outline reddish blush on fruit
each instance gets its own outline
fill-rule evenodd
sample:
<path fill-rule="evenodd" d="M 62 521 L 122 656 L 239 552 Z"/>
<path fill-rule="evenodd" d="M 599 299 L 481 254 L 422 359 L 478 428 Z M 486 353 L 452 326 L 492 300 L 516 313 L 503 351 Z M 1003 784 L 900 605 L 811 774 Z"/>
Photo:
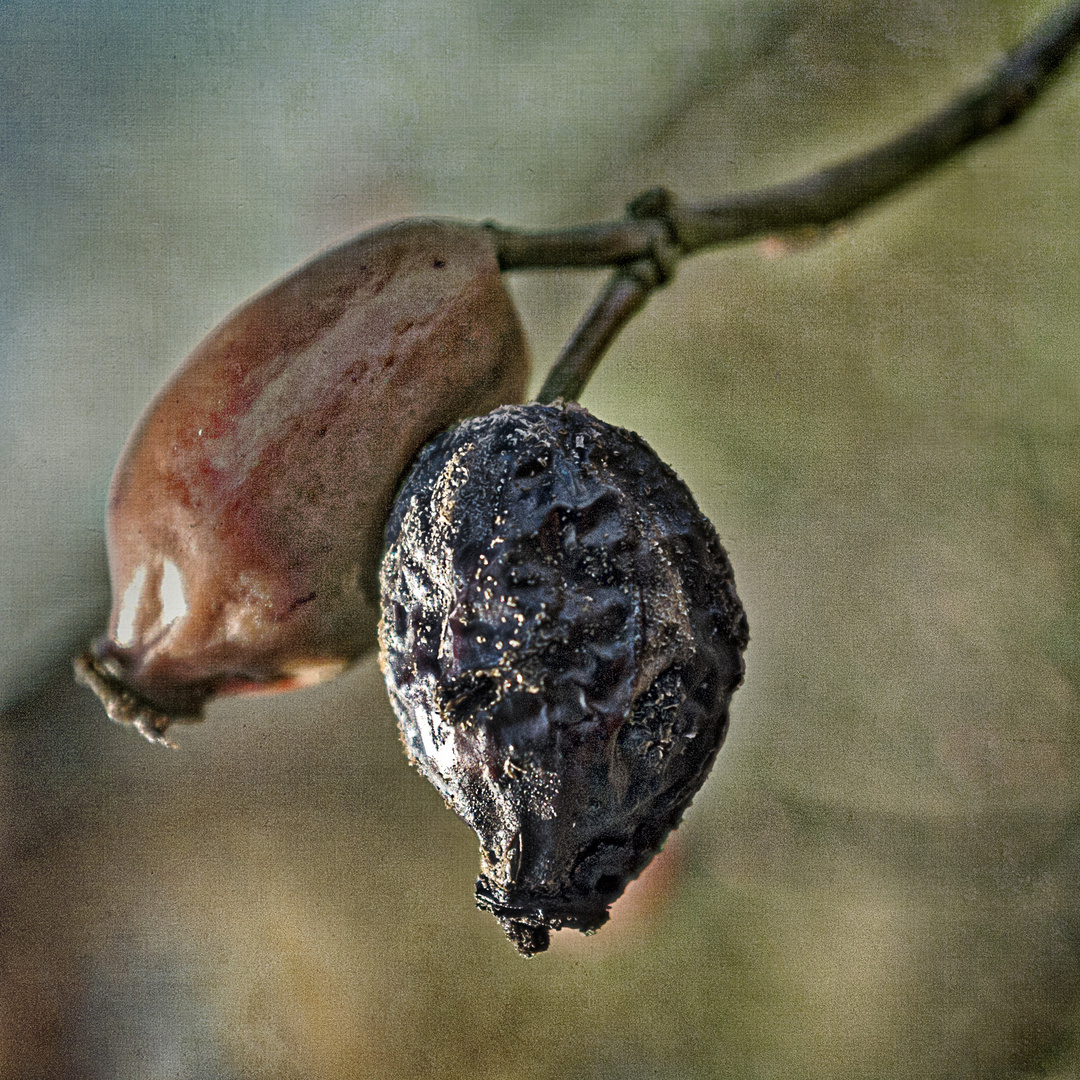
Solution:
<path fill-rule="evenodd" d="M 305 686 L 333 675 L 375 645 L 378 616 L 378 566 L 389 507 L 402 475 L 421 446 L 454 421 L 522 398 L 528 374 L 528 351 L 517 314 L 503 284 L 492 245 L 483 227 L 418 219 L 376 229 L 312 260 L 234 312 L 199 345 L 155 399 L 128 440 L 111 482 L 106 534 L 114 602 L 107 632 L 77 663 L 78 675 L 98 693 L 113 719 L 129 723 L 156 741 L 173 720 L 198 717 L 206 699 L 221 694 L 276 691 Z"/>

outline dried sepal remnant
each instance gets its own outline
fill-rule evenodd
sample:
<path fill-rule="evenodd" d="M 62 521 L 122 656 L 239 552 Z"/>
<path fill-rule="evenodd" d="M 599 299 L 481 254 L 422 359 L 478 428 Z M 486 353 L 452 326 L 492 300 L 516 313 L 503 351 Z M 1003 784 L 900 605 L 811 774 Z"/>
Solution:
<path fill-rule="evenodd" d="M 726 553 L 686 487 L 638 436 L 602 422 L 577 405 L 503 407 L 443 434 L 423 451 L 395 501 L 382 568 L 381 659 L 408 755 L 478 835 L 482 846 L 477 903 L 492 912 L 525 955 L 546 949 L 551 929 L 595 930 L 608 919 L 608 908 L 656 853 L 704 781 L 726 732 L 730 697 L 741 681 L 748 630 Z"/>
<path fill-rule="evenodd" d="M 523 397 L 529 364 L 524 336 L 485 228 L 452 222 L 417 220 L 376 229 L 314 259 L 234 312 L 198 346 L 152 403 L 130 438 L 114 474 L 108 504 L 107 539 L 114 604 L 107 632 L 77 664 L 77 674 L 101 696 L 110 715 L 160 742 L 169 723 L 198 716 L 209 696 L 290 689 L 328 678 L 376 644 L 378 569 L 387 517 L 402 474 L 422 445 L 453 421 Z"/>
<path fill-rule="evenodd" d="M 150 742 L 169 747 L 175 747 L 164 735 L 171 721 L 170 717 L 155 709 L 129 690 L 107 659 L 101 660 L 88 651 L 74 659 L 74 668 L 76 681 L 92 689 L 105 706 L 108 717 L 118 724 L 130 726 Z"/>

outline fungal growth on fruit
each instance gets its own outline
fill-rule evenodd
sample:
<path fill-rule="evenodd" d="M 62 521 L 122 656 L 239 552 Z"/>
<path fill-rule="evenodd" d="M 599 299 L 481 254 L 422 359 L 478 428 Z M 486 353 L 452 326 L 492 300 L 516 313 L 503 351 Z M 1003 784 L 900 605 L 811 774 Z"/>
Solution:
<path fill-rule="evenodd" d="M 527 955 L 546 949 L 551 929 L 594 930 L 608 920 L 608 908 L 658 851 L 704 781 L 727 731 L 729 699 L 742 680 L 748 629 L 725 551 L 686 487 L 638 436 L 604 423 L 577 405 L 508 406 L 462 423 L 425 448 L 393 505 L 382 569 L 381 662 L 409 757 L 481 839 L 481 873 L 476 888 L 478 905 L 494 913 L 519 951 Z"/>
<path fill-rule="evenodd" d="M 198 716 L 205 700 L 216 694 L 271 691 L 307 685 L 334 673 L 375 645 L 378 595 L 377 575 L 387 515 L 402 473 L 421 445 L 455 420 L 522 398 L 528 371 L 527 351 L 519 320 L 504 287 L 489 233 L 482 227 L 439 221 L 407 221 L 367 233 L 308 263 L 237 310 L 198 347 L 153 402 L 128 441 L 113 478 L 107 512 L 107 542 L 114 601 L 108 631 L 77 663 L 78 674 L 98 692 L 113 719 L 128 722 L 158 742 L 170 721 Z"/>

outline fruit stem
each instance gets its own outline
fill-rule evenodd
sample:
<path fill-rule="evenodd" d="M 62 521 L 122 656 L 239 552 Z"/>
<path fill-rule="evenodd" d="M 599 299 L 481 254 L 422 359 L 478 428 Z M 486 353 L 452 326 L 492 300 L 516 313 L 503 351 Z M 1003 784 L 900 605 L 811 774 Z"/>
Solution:
<path fill-rule="evenodd" d="M 644 305 L 655 285 L 649 285 L 646 275 L 632 272 L 634 267 L 652 268 L 649 260 L 642 260 L 640 264 L 632 264 L 630 269 L 617 271 L 610 279 L 572 336 L 549 373 L 537 397 L 539 404 L 550 404 L 559 398 L 569 401 L 577 400 L 610 344 L 621 329 Z"/>

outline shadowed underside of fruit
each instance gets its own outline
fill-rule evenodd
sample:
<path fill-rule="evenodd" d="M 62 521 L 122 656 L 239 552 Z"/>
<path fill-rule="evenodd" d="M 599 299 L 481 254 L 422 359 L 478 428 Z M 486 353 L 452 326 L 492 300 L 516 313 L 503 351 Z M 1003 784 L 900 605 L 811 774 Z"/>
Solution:
<path fill-rule="evenodd" d="M 742 680 L 747 626 L 724 549 L 683 483 L 637 436 L 605 424 L 577 405 L 498 408 L 441 436 L 421 455 L 394 505 L 382 569 L 381 659 L 407 751 L 416 765 L 481 839 L 477 904 L 493 913 L 525 955 L 546 949 L 551 929 L 595 930 L 608 919 L 608 907 L 651 860 L 702 784 L 727 731 L 729 698 Z"/>
<path fill-rule="evenodd" d="M 159 740 L 169 721 L 198 716 L 205 700 L 215 694 L 270 691 L 307 685 L 335 673 L 375 645 L 377 616 L 377 573 L 387 515 L 402 474 L 422 445 L 451 422 L 523 397 L 529 359 L 520 323 L 502 281 L 492 246 L 484 228 L 439 221 L 408 221 L 373 231 L 316 258 L 236 311 L 199 346 L 155 399 L 131 436 L 113 476 L 106 529 L 114 601 L 108 631 L 77 664 L 80 676 L 98 692 L 112 716 Z"/>

